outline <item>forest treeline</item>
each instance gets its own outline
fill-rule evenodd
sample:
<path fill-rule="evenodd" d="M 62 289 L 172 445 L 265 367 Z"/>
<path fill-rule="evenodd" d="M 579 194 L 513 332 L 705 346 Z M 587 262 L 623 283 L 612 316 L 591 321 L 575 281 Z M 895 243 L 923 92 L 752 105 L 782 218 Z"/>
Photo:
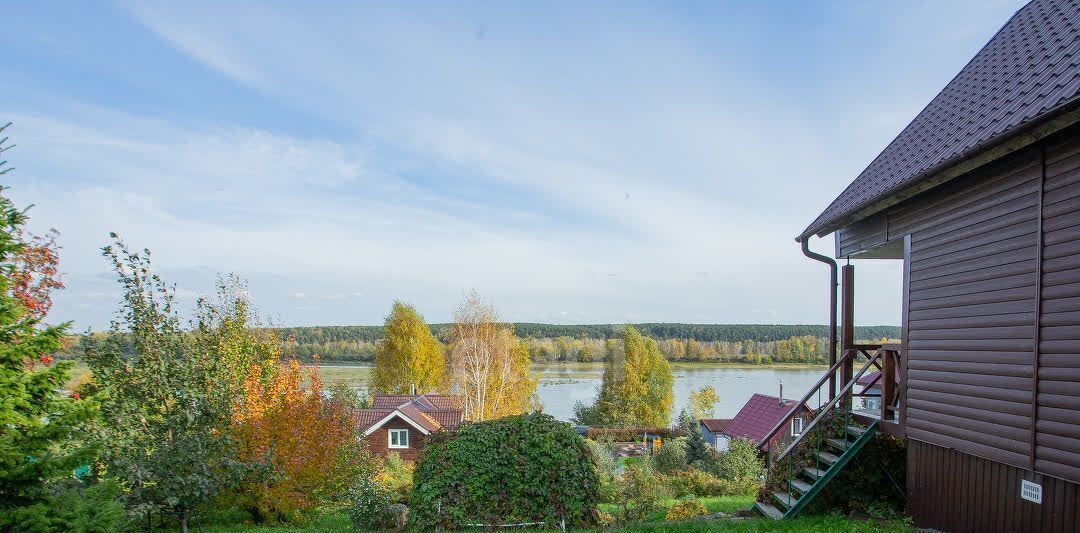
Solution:
<path fill-rule="evenodd" d="M 824 325 L 685 324 L 676 323 L 644 323 L 632 325 L 645 336 L 657 340 L 661 351 L 671 361 L 703 361 L 766 364 L 782 362 L 815 363 L 825 360 L 828 327 Z M 603 361 L 611 350 L 618 349 L 625 324 L 569 325 L 528 323 L 513 323 L 513 332 L 529 346 L 530 359 L 535 362 L 564 361 Z M 317 354 L 325 362 L 366 362 L 373 361 L 376 343 L 383 337 L 383 326 L 315 326 L 276 329 L 284 339 L 293 339 L 292 350 L 295 356 L 306 360 Z M 855 336 L 860 339 L 897 339 L 901 333 L 898 326 L 856 326 Z M 452 324 L 431 324 L 431 332 L 444 343 L 450 338 Z"/>

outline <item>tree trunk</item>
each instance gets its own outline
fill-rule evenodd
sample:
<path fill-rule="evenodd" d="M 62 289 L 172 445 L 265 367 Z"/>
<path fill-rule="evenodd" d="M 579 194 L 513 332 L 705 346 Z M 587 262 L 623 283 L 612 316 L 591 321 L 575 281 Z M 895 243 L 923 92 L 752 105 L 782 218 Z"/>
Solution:
<path fill-rule="evenodd" d="M 179 523 L 181 533 L 188 533 L 188 511 L 185 509 L 180 512 Z"/>

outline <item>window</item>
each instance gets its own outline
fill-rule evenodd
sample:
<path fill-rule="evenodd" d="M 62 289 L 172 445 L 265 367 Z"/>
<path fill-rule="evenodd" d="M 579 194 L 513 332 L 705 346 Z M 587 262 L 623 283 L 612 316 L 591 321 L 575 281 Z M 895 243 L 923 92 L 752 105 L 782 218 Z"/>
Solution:
<path fill-rule="evenodd" d="M 804 421 L 803 417 L 796 417 L 792 419 L 791 428 L 791 432 L 792 436 L 799 436 L 803 432 L 804 426 Z"/>
<path fill-rule="evenodd" d="M 718 451 L 727 451 L 728 448 L 729 438 L 723 435 L 716 435 L 715 446 Z"/>
<path fill-rule="evenodd" d="M 408 429 L 388 429 L 389 441 L 389 448 L 408 448 L 409 446 Z"/>

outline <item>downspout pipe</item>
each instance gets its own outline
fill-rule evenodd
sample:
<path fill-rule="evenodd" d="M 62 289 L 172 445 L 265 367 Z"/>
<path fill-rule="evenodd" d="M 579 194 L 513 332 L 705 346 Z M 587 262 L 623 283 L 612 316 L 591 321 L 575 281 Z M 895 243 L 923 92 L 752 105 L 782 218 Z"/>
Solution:
<path fill-rule="evenodd" d="M 811 251 L 808 244 L 809 238 L 804 236 L 800 241 L 803 254 L 809 258 L 826 264 L 830 267 L 829 314 L 829 337 L 828 342 L 829 364 L 830 368 L 836 363 L 837 355 L 837 306 L 838 268 L 836 261 L 827 256 Z M 829 377 L 829 401 L 836 397 L 836 379 L 834 375 Z"/>

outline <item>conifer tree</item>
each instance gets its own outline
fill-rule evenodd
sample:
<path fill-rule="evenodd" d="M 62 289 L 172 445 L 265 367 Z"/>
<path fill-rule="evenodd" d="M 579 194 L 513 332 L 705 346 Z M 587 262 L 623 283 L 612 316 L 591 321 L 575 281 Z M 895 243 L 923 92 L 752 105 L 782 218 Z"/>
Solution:
<path fill-rule="evenodd" d="M 95 402 L 64 391 L 73 363 L 69 361 L 54 362 L 51 354 L 60 348 L 68 323 L 52 326 L 43 324 L 42 318 L 48 310 L 47 289 L 39 307 L 29 307 L 26 300 L 33 295 L 19 290 L 20 286 L 40 286 L 41 277 L 55 275 L 55 248 L 44 264 L 25 260 L 35 243 L 25 237 L 26 211 L 17 209 L 0 187 L 0 530 L 13 529 L 20 509 L 43 501 L 52 482 L 71 476 L 73 469 L 89 462 L 95 452 L 94 446 L 81 441 L 82 427 L 92 419 L 97 407 Z"/>

